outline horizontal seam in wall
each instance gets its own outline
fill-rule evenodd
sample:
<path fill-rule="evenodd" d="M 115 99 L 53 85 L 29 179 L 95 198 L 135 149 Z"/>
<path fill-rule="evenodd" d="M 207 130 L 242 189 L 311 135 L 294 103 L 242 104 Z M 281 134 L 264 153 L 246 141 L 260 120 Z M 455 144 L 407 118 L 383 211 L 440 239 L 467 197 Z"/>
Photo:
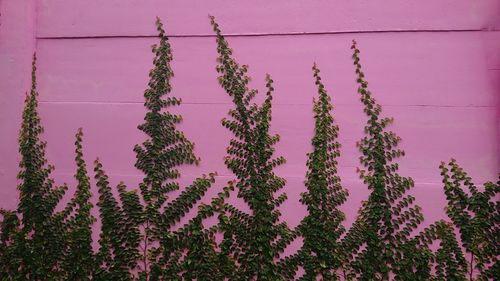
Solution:
<path fill-rule="evenodd" d="M 132 101 L 128 102 L 119 102 L 105 101 L 101 102 L 97 101 L 39 101 L 39 103 L 52 104 L 83 104 L 106 105 L 141 105 L 145 102 L 136 102 Z M 415 104 L 405 104 L 399 105 L 381 104 L 381 106 L 390 107 L 426 107 L 449 108 L 496 108 L 496 105 L 449 105 Z M 184 105 L 232 105 L 232 103 L 227 103 L 193 102 L 182 102 L 181 106 Z M 313 103 L 301 103 L 293 104 L 279 103 L 275 103 L 274 106 L 311 106 Z M 349 104 L 337 103 L 332 106 L 359 106 L 359 104 Z"/>
<path fill-rule="evenodd" d="M 144 174 L 118 174 L 108 173 L 109 178 L 113 180 L 113 177 L 144 177 Z M 363 183 L 363 181 L 356 177 L 351 178 L 346 178 L 340 179 L 344 184 L 349 183 Z M 187 179 L 191 177 L 195 178 L 199 178 L 203 175 L 206 175 L 210 172 L 206 172 L 198 174 L 183 174 L 181 178 Z M 416 181 L 415 186 L 416 188 L 419 184 L 424 185 L 442 185 L 442 181 L 430 182 L 420 182 Z M 287 178 L 302 179 L 306 180 L 304 176 L 282 175 L 277 175 L 285 179 Z M 234 179 L 237 177 L 233 175 L 223 174 L 219 174 L 214 177 L 217 178 L 229 178 Z M 54 173 L 55 176 L 59 175 L 66 176 L 73 176 L 73 173 L 68 173 L 60 172 L 58 173 Z"/>
<path fill-rule="evenodd" d="M 349 34 L 396 33 L 424 33 L 447 32 L 494 32 L 498 30 L 478 29 L 456 29 L 452 30 L 444 29 L 430 29 L 426 30 L 422 29 L 423 30 L 362 30 L 356 31 L 352 30 L 338 31 L 327 31 L 307 32 L 303 32 L 261 33 L 223 34 L 226 37 L 255 37 L 278 36 L 296 36 L 319 35 Z M 91 39 L 134 38 L 157 38 L 157 35 L 95 35 L 93 36 L 88 35 L 84 36 L 37 36 L 37 39 L 44 39 L 48 40 L 53 39 Z M 182 38 L 211 37 L 215 37 L 215 34 L 165 34 L 171 38 Z"/>

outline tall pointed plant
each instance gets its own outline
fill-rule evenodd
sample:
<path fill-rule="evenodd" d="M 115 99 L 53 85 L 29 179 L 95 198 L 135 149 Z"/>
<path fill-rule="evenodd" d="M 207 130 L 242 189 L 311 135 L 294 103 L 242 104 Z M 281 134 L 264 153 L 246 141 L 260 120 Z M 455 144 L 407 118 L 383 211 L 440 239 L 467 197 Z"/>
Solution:
<path fill-rule="evenodd" d="M 392 274 L 403 274 L 400 269 L 404 260 L 404 246 L 409 242 L 412 231 L 416 229 L 423 219 L 420 207 L 413 204 L 416 198 L 405 193 L 415 185 L 411 178 L 401 176 L 397 173 L 398 165 L 394 160 L 404 155 L 404 151 L 397 147 L 402 138 L 386 128 L 393 122 L 393 118 L 385 118 L 381 117 L 382 108 L 376 101 L 372 94 L 368 89 L 368 83 L 362 70 L 359 55 L 360 51 L 353 40 L 353 58 L 356 69 L 358 88 L 360 99 L 364 107 L 364 112 L 368 118 L 365 128 L 365 136 L 356 144 L 362 154 L 359 162 L 366 168 L 359 171 L 360 177 L 370 190 L 369 198 L 363 204 L 353 230 L 349 232 L 345 240 L 349 241 L 351 253 L 350 270 L 346 277 L 362 280 L 388 280 Z M 357 245 L 353 247 L 351 241 L 358 241 Z M 352 239 L 353 235 L 357 239 Z"/>
<path fill-rule="evenodd" d="M 266 99 L 260 106 L 252 102 L 253 97 L 257 94 L 256 90 L 247 88 L 250 78 L 246 74 L 248 66 L 240 66 L 233 57 L 232 52 L 215 19 L 211 16 L 211 22 L 216 35 L 217 49 L 219 56 L 217 70 L 219 74 L 219 83 L 233 101 L 234 108 L 229 111 L 229 118 L 222 119 L 222 124 L 234 134 L 235 138 L 231 140 L 227 151 L 228 155 L 225 159 L 226 166 L 233 172 L 236 177 L 234 184 L 238 192 L 238 197 L 248 204 L 251 213 L 247 214 L 235 208 L 227 208 L 228 216 L 222 227 L 225 232 L 221 247 L 231 258 L 234 262 L 234 270 L 229 280 L 284 280 L 282 264 L 280 262 L 280 255 L 288 244 L 294 239 L 294 235 L 285 222 L 280 221 L 280 212 L 278 208 L 286 199 L 286 194 L 275 195 L 285 184 L 285 180 L 274 173 L 273 169 L 286 161 L 283 157 L 274 157 L 274 146 L 279 140 L 279 136 L 270 134 L 272 99 L 274 90 L 273 81 L 269 75 L 266 76 Z"/>
<path fill-rule="evenodd" d="M 337 139 L 339 128 L 334 122 L 331 112 L 332 108 L 331 101 L 321 80 L 319 68 L 314 63 L 313 72 L 319 95 L 314 104 L 315 132 L 312 141 L 313 151 L 308 154 L 306 182 L 307 192 L 303 193 L 301 201 L 307 208 L 307 214 L 298 228 L 304 239 L 300 253 L 305 274 L 299 280 L 317 280 L 318 276 L 322 280 L 339 280 L 338 272 L 343 263 L 343 252 L 341 248 L 340 239 L 345 230 L 341 223 L 345 218 L 344 213 L 337 208 L 346 201 L 348 193 L 342 186 L 337 171 L 337 159 L 340 155 L 340 144 Z"/>
<path fill-rule="evenodd" d="M 150 72 L 149 77 L 148 89 L 144 93 L 146 113 L 143 123 L 137 128 L 146 134 L 147 138 L 142 144 L 134 147 L 137 158 L 135 166 L 145 174 L 140 186 L 141 196 L 144 203 L 144 214 L 141 224 L 142 232 L 140 277 L 145 280 L 162 278 L 174 281 L 187 265 L 188 261 L 184 262 L 181 257 L 186 250 L 189 236 L 175 231 L 175 226 L 193 207 L 203 196 L 214 180 L 214 174 L 196 179 L 193 184 L 185 188 L 179 196 L 169 202 L 172 192 L 181 189 L 178 180 L 180 173 L 178 167 L 184 164 L 198 164 L 199 160 L 193 152 L 194 146 L 176 126 L 182 121 L 182 116 L 171 113 L 170 108 L 181 104 L 181 100 L 171 95 L 172 88 L 170 82 L 174 74 L 170 64 L 172 60 L 171 46 L 159 18 L 157 18 L 156 25 L 160 42 L 152 48 L 155 57 L 153 61 L 154 67 Z M 181 228 L 189 231 L 195 228 L 201 231 L 199 222 L 191 220 Z M 204 259 L 190 259 L 188 264 L 203 263 Z"/>

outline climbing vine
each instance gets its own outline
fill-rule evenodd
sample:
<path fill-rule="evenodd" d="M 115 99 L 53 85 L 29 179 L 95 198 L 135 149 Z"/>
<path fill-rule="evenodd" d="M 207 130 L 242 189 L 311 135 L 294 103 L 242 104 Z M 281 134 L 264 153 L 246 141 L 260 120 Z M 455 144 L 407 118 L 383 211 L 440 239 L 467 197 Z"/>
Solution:
<path fill-rule="evenodd" d="M 500 263 L 498 260 L 498 255 L 500 251 L 500 203 L 498 199 L 500 191 L 500 180 L 496 183 L 488 182 L 484 184 L 484 190 L 480 191 L 467 174 L 458 164 L 453 158 L 448 164 L 441 163 L 440 167 L 443 180 L 444 190 L 448 203 L 446 212 L 453 224 L 459 231 L 462 245 L 466 252 L 465 255 L 469 256 L 468 273 L 469 280 L 476 277 L 480 280 L 484 280 L 493 279 L 500 276 Z"/>
<path fill-rule="evenodd" d="M 354 40 L 352 49 L 360 99 L 364 107 L 364 112 L 368 118 L 365 128 L 365 136 L 356 144 L 363 155 L 359 159 L 361 164 L 366 168 L 359 170 L 360 177 L 371 192 L 368 200 L 363 203 L 354 228 L 347 235 L 345 240 L 349 243 L 350 259 L 346 277 L 362 280 L 389 280 L 390 274 L 395 274 L 397 279 L 399 275 L 405 274 L 402 270 L 404 250 L 410 239 L 411 232 L 424 220 L 419 206 L 414 205 L 415 198 L 405 193 L 415 185 L 411 178 L 400 176 L 397 172 L 399 167 L 396 159 L 404 155 L 404 151 L 396 147 L 402 138 L 386 128 L 393 122 L 393 118 L 381 117 L 382 107 L 378 104 L 370 91 L 360 64 L 359 51 Z"/>
<path fill-rule="evenodd" d="M 337 173 L 337 159 L 340 155 L 340 144 L 337 139 L 339 128 L 334 122 L 331 112 L 332 108 L 331 101 L 321 80 L 319 68 L 314 64 L 313 73 L 319 93 L 313 107 L 315 123 L 315 133 L 312 140 L 313 152 L 309 153 L 307 162 L 308 170 L 305 184 L 308 191 L 302 194 L 301 202 L 307 206 L 308 213 L 302 221 L 298 228 L 303 238 L 303 246 L 299 253 L 305 273 L 299 280 L 317 280 L 318 275 L 323 280 L 339 280 L 338 272 L 344 262 L 344 256 L 340 239 L 345 230 L 341 223 L 345 218 L 345 214 L 337 208 L 346 201 L 348 193 L 342 186 Z"/>
<path fill-rule="evenodd" d="M 93 254 L 91 248 L 91 229 L 94 219 L 89 213 L 92 206 L 90 202 L 90 186 L 83 157 L 81 141 L 83 133 L 79 130 L 76 136 L 76 162 L 78 167 L 75 177 L 78 183 L 75 193 L 68 204 L 60 211 L 56 211 L 57 206 L 68 188 L 66 185 L 56 187 L 50 175 L 55 168 L 47 162 L 45 149 L 48 144 L 39 137 L 44 131 L 38 111 L 38 96 L 36 76 L 36 56 L 34 55 L 32 64 L 31 89 L 26 98 L 19 137 L 19 151 L 21 155 L 18 190 L 20 199 L 17 210 L 11 211 L 1 209 L 2 214 L 0 248 L 0 276 L 2 280 L 58 280 L 62 279 L 85 280 L 89 278 L 90 271 L 93 267 Z"/>
<path fill-rule="evenodd" d="M 92 247 L 92 227 L 95 219 L 90 212 L 94 205 L 90 202 L 92 194 L 90 190 L 91 188 L 90 178 L 88 175 L 86 163 L 84 159 L 82 142 L 83 136 L 83 130 L 80 128 L 75 136 L 75 155 L 76 153 L 75 161 L 77 165 L 77 171 L 75 175 L 78 184 L 77 185 L 75 195 L 69 203 L 65 211 L 65 217 L 69 217 L 66 223 L 66 227 L 65 232 L 67 239 L 62 266 L 62 269 L 65 274 L 65 279 L 72 280 L 88 280 L 92 275 L 95 265 L 95 259 Z"/>
<path fill-rule="evenodd" d="M 0 209 L 0 280 L 211 280 L 261 281 L 300 280 L 494 280 L 500 275 L 499 251 L 500 239 L 500 180 L 477 186 L 455 159 L 440 165 L 448 218 L 421 227 L 424 217 L 415 197 L 406 193 L 415 186 L 412 178 L 399 175 L 396 159 L 405 155 L 398 145 L 402 139 L 389 129 L 393 119 L 382 116 L 382 106 L 376 102 L 361 67 L 360 51 L 354 41 L 352 46 L 358 92 L 367 119 L 363 138 L 356 144 L 361 153 L 359 175 L 371 194 L 364 201 L 353 224 L 346 229 L 343 223 L 346 217 L 340 208 L 347 200 L 348 193 L 337 174 L 338 159 L 340 155 L 339 128 L 333 117 L 333 106 L 315 63 L 312 70 L 318 93 L 312 104 L 315 124 L 311 151 L 306 162 L 305 189 L 299 201 L 308 209 L 306 215 L 294 230 L 282 219 L 279 207 L 288 197 L 281 191 L 287 181 L 275 173 L 275 168 L 285 164 L 285 157 L 275 155 L 275 146 L 281 138 L 270 133 L 274 82 L 270 75 L 265 76 L 266 95 L 261 105 L 253 102 L 258 90 L 249 88 L 248 66 L 238 63 L 215 18 L 210 17 L 216 40 L 218 82 L 231 100 L 233 106 L 221 123 L 233 134 L 223 161 L 235 177 L 207 203 L 200 202 L 215 181 L 216 173 L 200 176 L 185 188 L 179 182 L 181 165 L 197 165 L 201 159 L 194 154 L 194 145 L 177 127 L 183 116 L 172 113 L 171 108 L 181 105 L 181 100 L 172 95 L 172 49 L 159 18 L 156 22 L 159 42 L 152 47 L 154 57 L 148 85 L 144 93 L 145 116 L 138 128 L 145 136 L 145 141 L 133 147 L 136 157 L 135 167 L 144 175 L 137 189 L 130 189 L 122 182 L 113 187 L 100 159 L 94 162 L 94 182 L 89 175 L 83 149 L 83 129 L 78 129 L 75 138 L 76 185 L 74 194 L 67 195 L 68 185 L 57 186 L 51 176 L 54 168 L 46 158 L 46 142 L 42 140 L 43 128 L 39 114 L 35 55 L 32 62 L 31 88 L 25 100 L 19 137 L 20 169 L 18 176 L 19 203 L 15 210 Z M 298 252 L 285 256 L 285 249 L 299 237 L 304 241 Z M 248 213 L 227 202 L 233 193 L 249 207 Z M 91 190 L 94 183 L 97 189 L 97 208 L 98 218 L 94 217 Z M 92 240 L 96 220 L 100 225 L 97 242 Z M 67 204 L 61 204 L 63 196 L 70 196 Z M 209 218 L 216 218 L 216 224 L 206 223 Z"/>
<path fill-rule="evenodd" d="M 222 125 L 231 131 L 235 137 L 230 142 L 225 160 L 226 166 L 233 172 L 236 177 L 234 184 L 238 191 L 238 197 L 248 204 L 251 213 L 247 214 L 235 208 L 226 208 L 228 215 L 227 220 L 223 221 L 224 239 L 221 245 L 235 262 L 233 268 L 234 272 L 230 272 L 230 280 L 283 280 L 283 265 L 280 255 L 288 244 L 292 242 L 295 236 L 285 222 L 279 222 L 280 212 L 278 208 L 287 198 L 285 192 L 277 196 L 274 194 L 285 186 L 285 180 L 274 173 L 274 168 L 285 163 L 285 159 L 281 156 L 273 157 L 275 144 L 279 141 L 279 135 L 270 135 L 272 101 L 274 89 L 273 82 L 269 74 L 265 77 L 267 91 L 265 100 L 261 106 L 251 102 L 258 90 L 247 88 L 250 78 L 247 74 L 248 66 L 244 65 L 240 66 L 234 58 L 228 43 L 222 34 L 219 26 L 212 16 L 211 23 L 216 34 L 218 58 L 217 71 L 220 75 L 218 79 L 221 86 L 231 98 L 235 107 L 229 111 L 229 118 L 222 119 Z"/>
<path fill-rule="evenodd" d="M 140 186 L 141 195 L 144 202 L 144 210 L 143 219 L 140 223 L 142 228 L 141 279 L 148 280 L 161 278 L 171 280 L 175 279 L 187 266 L 205 262 L 202 257 L 188 256 L 184 263 L 180 257 L 185 249 L 181 247 L 192 236 L 176 233 L 172 229 L 193 207 L 203 196 L 214 180 L 214 173 L 197 179 L 176 198 L 167 203 L 172 192 L 181 189 L 177 180 L 181 175 L 177 167 L 183 164 L 197 164 L 200 160 L 193 152 L 194 144 L 186 138 L 182 132 L 176 129 L 176 125 L 182 121 L 182 116 L 169 113 L 169 107 L 181 105 L 181 100 L 170 95 L 172 88 L 169 80 L 175 75 L 170 65 L 172 58 L 171 47 L 159 17 L 156 23 L 160 43 L 151 47 L 155 57 L 153 61 L 154 67 L 149 73 L 150 81 L 144 95 L 147 112 L 143 123 L 137 127 L 149 137 L 142 144 L 134 147 L 137 158 L 135 166 L 144 173 L 144 178 Z M 185 227 L 187 231 L 202 231 L 201 221 L 189 221 Z"/>

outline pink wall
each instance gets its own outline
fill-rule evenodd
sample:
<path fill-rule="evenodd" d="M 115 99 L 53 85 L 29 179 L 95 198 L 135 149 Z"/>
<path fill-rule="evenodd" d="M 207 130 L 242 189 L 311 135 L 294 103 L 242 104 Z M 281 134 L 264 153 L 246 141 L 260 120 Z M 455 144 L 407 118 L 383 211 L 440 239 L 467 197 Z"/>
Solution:
<path fill-rule="evenodd" d="M 99 156 L 114 183 L 124 180 L 132 189 L 142 177 L 133 166 L 135 158 L 132 148 L 144 138 L 135 127 L 142 121 L 144 111 L 142 102 L 152 58 L 149 45 L 155 43 L 154 20 L 157 15 L 162 18 L 170 35 L 174 54 L 173 94 L 183 99 L 185 103 L 176 110 L 185 116 L 181 128 L 196 145 L 196 152 L 202 159 L 201 166 L 183 168 L 185 183 L 202 173 L 218 171 L 216 186 L 209 194 L 214 194 L 233 176 L 224 166 L 222 159 L 231 134 L 219 124 L 231 106 L 230 100 L 217 83 L 215 69 L 216 47 L 207 14 L 216 16 L 234 50 L 239 62 L 249 64 L 254 86 L 263 92 L 265 72 L 273 76 L 276 90 L 272 129 L 283 137 L 276 150 L 289 161 L 277 171 L 288 180 L 285 190 L 290 197 L 283 207 L 283 215 L 294 227 L 305 213 L 297 198 L 304 189 L 305 162 L 313 130 L 311 102 L 316 93 L 311 67 L 314 60 L 319 65 L 324 82 L 333 99 L 335 116 L 340 128 L 340 140 L 343 145 L 339 171 L 344 184 L 352 194 L 344 207 L 351 222 L 359 205 L 368 192 L 355 173 L 358 153 L 354 143 L 361 137 L 365 120 L 356 92 L 350 46 L 351 39 L 356 39 L 362 51 L 362 61 L 372 91 L 383 106 L 385 114 L 396 118 L 393 128 L 403 139 L 402 146 L 408 154 L 401 162 L 401 173 L 414 178 L 416 186 L 413 191 L 424 210 L 427 224 L 444 215 L 444 201 L 438 168 L 439 162 L 454 157 L 468 170 L 478 184 L 495 178 L 500 170 L 499 153 L 500 29 L 500 2 L 496 0 L 470 1 L 466 0 L 412 1 L 386 0 L 383 5 L 375 1 L 252 1 L 152 0 L 144 1 L 122 0 L 42 0 L 38 1 L 0 0 L 0 206 L 14 208 L 17 202 L 16 179 L 18 156 L 16 144 L 24 94 L 29 88 L 29 74 L 32 52 L 36 51 L 39 58 L 40 109 L 46 131 L 44 137 L 48 142 L 48 158 L 56 167 L 55 178 L 57 183 L 74 183 L 73 143 L 76 129 L 83 126 L 85 134 L 84 147 L 89 164 Z"/>

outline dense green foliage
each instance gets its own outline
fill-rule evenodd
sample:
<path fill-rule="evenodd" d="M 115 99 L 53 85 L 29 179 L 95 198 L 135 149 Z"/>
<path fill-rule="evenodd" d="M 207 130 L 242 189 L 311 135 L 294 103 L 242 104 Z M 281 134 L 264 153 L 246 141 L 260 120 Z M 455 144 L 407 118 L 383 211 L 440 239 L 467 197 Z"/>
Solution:
<path fill-rule="evenodd" d="M 484 184 L 484 191 L 480 191 L 474 184 L 471 179 L 463 169 L 459 166 L 454 159 L 447 164 L 443 163 L 440 166 L 443 181 L 445 194 L 448 201 L 446 210 L 447 214 L 459 231 L 462 244 L 470 257 L 469 266 L 469 277 L 476 276 L 481 280 L 491 279 L 500 276 L 500 263 L 497 258 L 500 252 L 500 203 L 498 199 L 500 192 L 500 180 L 496 183 L 488 182 Z"/>
<path fill-rule="evenodd" d="M 18 274 L 28 279 L 55 278 L 60 275 L 59 264 L 64 241 L 64 236 L 62 224 L 63 217 L 56 213 L 55 208 L 67 189 L 67 186 L 55 187 L 54 180 L 50 178 L 50 174 L 54 169 L 53 165 L 48 164 L 45 155 L 46 142 L 41 141 L 39 137 L 43 130 L 37 108 L 38 108 L 36 82 L 36 56 L 33 60 L 32 85 L 30 93 L 27 98 L 19 140 L 21 159 L 20 165 L 21 170 L 18 176 L 21 182 L 18 187 L 20 194 L 20 199 L 17 211 L 22 218 L 22 222 L 18 233 L 16 233 L 19 250 L 23 258 L 17 266 Z"/>
<path fill-rule="evenodd" d="M 359 175 L 370 191 L 368 199 L 363 202 L 355 221 L 347 231 L 342 224 L 346 216 L 340 209 L 347 199 L 348 193 L 337 174 L 337 160 L 340 155 L 339 128 L 334 121 L 331 100 L 322 81 L 319 68 L 314 63 L 313 76 L 319 92 L 313 106 L 315 125 L 311 151 L 308 155 L 305 189 L 300 200 L 308 212 L 296 229 L 291 229 L 281 218 L 279 207 L 288 198 L 281 191 L 287 181 L 274 173 L 276 167 L 285 164 L 285 158 L 273 156 L 280 136 L 270 133 L 274 82 L 268 74 L 265 79 L 267 92 L 263 104 L 252 102 L 258 91 L 249 88 L 248 66 L 238 64 L 214 17 L 210 22 L 216 34 L 218 82 L 232 100 L 233 107 L 221 122 L 234 136 L 229 142 L 225 164 L 236 178 L 207 203 L 200 202 L 215 181 L 215 173 L 203 175 L 184 188 L 179 185 L 180 166 L 196 164 L 201 160 L 194 154 L 194 144 L 176 127 L 182 120 L 182 116 L 171 113 L 169 108 L 181 105 L 181 100 L 171 95 L 172 61 L 171 47 L 160 20 L 156 22 L 160 43 L 153 46 L 154 64 L 144 96 L 146 112 L 143 123 L 137 127 L 146 137 L 143 143 L 134 147 L 137 160 L 134 166 L 144 175 L 138 189 L 128 190 L 123 181 L 113 188 L 100 160 L 94 162 L 94 171 L 100 227 L 97 252 L 93 250 L 92 232 L 96 218 L 92 215 L 91 190 L 92 184 L 83 154 L 83 131 L 79 128 L 75 140 L 76 187 L 67 204 L 60 203 L 69 186 L 56 186 L 51 174 L 54 168 L 46 159 L 46 142 L 40 139 L 43 129 L 38 111 L 36 72 L 36 56 L 33 60 L 31 89 L 26 98 L 19 137 L 20 167 L 18 178 L 19 203 L 16 210 L 0 209 L 0 280 L 207 280 L 266 281 L 289 280 L 492 280 L 500 276 L 499 250 L 500 240 L 500 182 L 488 182 L 478 188 L 455 160 L 440 165 L 447 205 L 445 209 L 449 220 L 440 220 L 417 232 L 424 218 L 413 196 L 406 194 L 415 185 L 411 178 L 399 175 L 396 159 L 405 153 L 397 147 L 401 139 L 387 128 L 394 120 L 382 117 L 382 109 L 370 91 L 360 64 L 359 50 L 354 41 L 352 46 L 358 91 L 367 119 L 364 136 L 357 144 L 361 154 Z M 285 248 L 299 236 L 303 239 L 302 248 L 285 257 Z M 227 202 L 233 191 L 250 209 L 246 212 Z M 214 217 L 218 220 L 213 226 L 205 222 Z"/>
<path fill-rule="evenodd" d="M 140 235 L 138 226 L 141 218 L 142 208 L 137 192 L 133 191 L 126 191 L 126 186 L 122 183 L 118 184 L 117 189 L 119 193 L 119 203 L 115 198 L 107 176 L 103 170 L 102 164 L 96 159 L 94 169 L 99 191 L 99 198 L 98 205 L 100 213 L 101 227 L 99 242 L 100 247 L 96 257 L 98 267 L 95 271 L 94 278 L 98 280 L 133 280 L 133 271 L 137 269 L 137 261 L 140 256 L 138 249 L 140 241 Z"/>
<path fill-rule="evenodd" d="M 19 140 L 19 149 L 21 156 L 18 188 L 20 195 L 17 211 L 1 210 L 3 220 L 1 224 L 0 259 L 0 279 L 5 280 L 88 280 L 94 265 L 94 256 L 91 246 L 92 241 L 91 230 L 94 219 L 90 213 L 92 206 L 90 202 L 90 184 L 83 156 L 81 141 L 83 133 L 80 129 L 76 135 L 76 154 L 77 172 L 75 176 L 78 183 L 75 193 L 67 205 L 60 211 L 56 211 L 57 206 L 67 190 L 68 186 L 55 187 L 50 175 L 55 168 L 47 162 L 45 155 L 46 143 L 40 139 L 43 129 L 38 111 L 36 72 L 36 56 L 33 56 L 31 90 L 26 98 Z"/>
<path fill-rule="evenodd" d="M 354 235 L 356 239 L 348 237 L 347 241 L 356 240 L 357 244 L 351 247 L 348 277 L 363 280 L 388 280 L 391 274 L 396 274 L 395 278 L 404 273 L 402 269 L 404 261 L 404 253 L 411 233 L 424 220 L 419 206 L 413 206 L 415 198 L 405 193 L 415 184 L 411 178 L 401 176 L 397 173 L 398 165 L 394 159 L 404 155 L 404 151 L 396 147 L 402 139 L 391 131 L 387 130 L 387 126 L 393 122 L 393 118 L 381 118 L 382 108 L 375 100 L 372 94 L 367 88 L 368 84 L 361 69 L 359 52 L 354 41 L 352 47 L 354 51 L 353 58 L 356 69 L 358 88 L 360 99 L 364 106 L 364 112 L 368 118 L 365 128 L 365 135 L 357 145 L 362 154 L 360 161 L 365 168 L 359 171 L 360 177 L 368 187 L 371 192 L 369 197 L 360 210 L 358 220 L 355 224 L 359 229 L 355 228 L 347 235 Z"/>
<path fill-rule="evenodd" d="M 313 71 L 316 84 L 318 88 L 319 96 L 314 103 L 315 133 L 312 140 L 313 152 L 309 153 L 307 162 L 308 170 L 305 184 L 308 191 L 302 194 L 301 202 L 307 206 L 308 213 L 302 221 L 298 228 L 303 238 L 303 246 L 299 253 L 305 273 L 300 280 L 317 280 L 318 275 L 323 280 L 338 280 L 338 272 L 343 263 L 344 254 L 341 246 L 340 239 L 345 230 L 341 223 L 346 216 L 337 208 L 346 201 L 348 193 L 341 185 L 340 179 L 337 175 L 337 159 L 340 155 L 340 144 L 337 140 L 339 128 L 335 125 L 331 113 L 332 107 L 329 97 L 321 80 L 320 71 L 314 63 Z"/>
<path fill-rule="evenodd" d="M 77 170 L 75 177 L 78 183 L 76 189 L 75 195 L 69 203 L 65 210 L 66 214 L 69 218 L 66 223 L 66 244 L 62 268 L 66 275 L 65 278 L 69 280 L 87 280 L 91 276 L 95 266 L 95 261 L 92 246 L 92 226 L 96 219 L 91 214 L 91 209 L 94 207 L 90 201 L 92 195 L 90 190 L 91 188 L 90 179 L 88 175 L 85 161 L 83 157 L 82 144 L 83 131 L 80 127 L 76 135 L 75 147 Z"/>
<path fill-rule="evenodd" d="M 222 124 L 234 134 L 235 138 L 231 140 L 227 151 L 228 155 L 225 159 L 226 166 L 237 176 L 235 183 L 238 192 L 238 197 L 248 204 L 251 211 L 249 215 L 235 208 L 227 208 L 228 216 L 227 222 L 223 222 L 224 238 L 222 246 L 235 261 L 233 271 L 230 276 L 230 280 L 270 280 L 274 281 L 283 279 L 280 257 L 286 246 L 294 239 L 294 235 L 285 222 L 279 222 L 280 212 L 278 208 L 286 199 L 286 193 L 274 196 L 285 184 L 285 180 L 274 173 L 273 169 L 286 161 L 283 157 L 273 157 L 274 146 L 279 140 L 279 135 L 271 135 L 269 131 L 271 120 L 271 105 L 273 90 L 273 81 L 269 75 L 266 76 L 266 99 L 261 106 L 251 102 L 258 91 L 247 88 L 250 78 L 246 74 L 248 66 L 240 66 L 232 56 L 232 52 L 219 27 L 212 16 L 211 22 L 216 34 L 218 57 L 217 71 L 220 75 L 219 82 L 222 87 L 231 98 L 235 108 L 229 111 L 229 118 L 222 119 Z"/>
<path fill-rule="evenodd" d="M 196 164 L 200 161 L 193 153 L 194 144 L 187 139 L 182 132 L 176 129 L 176 125 L 182 121 L 182 117 L 169 112 L 168 107 L 180 105 L 181 100 L 172 96 L 164 97 L 171 92 L 170 79 L 174 76 L 170 64 L 172 59 L 171 48 L 161 22 L 158 18 L 156 24 L 160 40 L 159 44 L 151 47 L 155 56 L 153 61 L 154 67 L 149 73 L 150 81 L 144 94 L 146 111 L 145 122 L 137 127 L 148 136 L 142 144 L 134 147 L 137 158 L 135 167 L 144 173 L 144 177 L 139 186 L 140 192 L 128 191 L 122 182 L 117 187 L 119 198 L 115 198 L 107 177 L 102 169 L 102 164 L 97 161 L 95 169 L 98 189 L 102 228 L 99 242 L 100 248 L 96 258 L 100 266 L 94 277 L 100 280 L 177 280 L 182 276 L 186 279 L 210 280 L 205 277 L 213 273 L 212 269 L 216 263 L 210 260 L 219 257 L 215 254 L 214 243 L 214 230 L 205 229 L 201 221 L 214 213 L 216 208 L 205 206 L 205 210 L 176 230 L 177 225 L 202 197 L 214 181 L 214 174 L 200 177 L 187 187 L 174 199 L 170 199 L 170 194 L 180 189 L 178 180 L 180 173 L 177 167 L 184 164 Z"/>
<path fill-rule="evenodd" d="M 150 71 L 148 87 L 144 94 L 147 112 L 143 124 L 139 125 L 138 129 L 144 132 L 149 138 L 140 145 L 134 147 L 137 157 L 136 167 L 143 172 L 145 176 L 140 186 L 141 195 L 144 202 L 144 212 L 141 223 L 143 230 L 141 241 L 142 248 L 141 279 L 149 280 L 150 272 L 153 279 L 162 278 L 173 280 L 188 265 L 179 258 L 183 252 L 182 246 L 190 236 L 177 234 L 173 230 L 174 225 L 182 219 L 203 196 L 214 180 L 213 176 L 198 178 L 176 198 L 167 203 L 169 199 L 169 193 L 179 190 L 180 186 L 176 180 L 181 176 L 177 167 L 183 164 L 196 164 L 200 161 L 193 153 L 194 145 L 175 126 L 183 120 L 181 116 L 170 113 L 167 108 L 180 105 L 181 100 L 172 96 L 164 97 L 171 92 L 170 80 L 174 74 L 170 65 L 172 58 L 171 48 L 161 22 L 158 18 L 156 24 L 160 42 L 152 48 L 155 57 L 153 61 L 155 67 Z M 201 232 L 202 226 L 200 222 L 190 221 L 186 227 L 190 232 L 194 228 Z M 198 258 L 189 256 L 189 265 L 205 262 L 202 257 Z"/>

